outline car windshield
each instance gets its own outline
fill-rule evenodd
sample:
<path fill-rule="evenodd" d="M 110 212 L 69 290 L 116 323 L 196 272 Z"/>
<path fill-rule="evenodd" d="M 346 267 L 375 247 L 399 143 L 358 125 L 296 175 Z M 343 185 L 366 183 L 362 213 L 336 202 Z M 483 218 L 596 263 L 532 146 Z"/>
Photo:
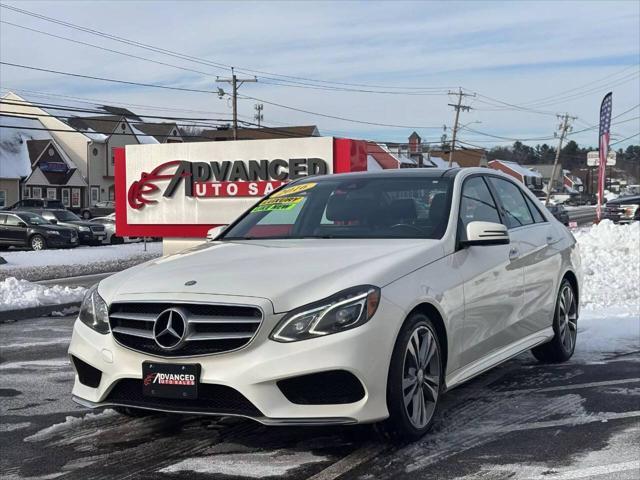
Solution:
<path fill-rule="evenodd" d="M 53 212 L 53 214 L 59 222 L 60 221 L 77 221 L 81 219 L 78 216 L 71 212 L 67 210 L 59 210 L 61 211 L 57 211 Z"/>
<path fill-rule="evenodd" d="M 49 224 L 51 223 L 39 215 L 32 213 L 25 213 L 20 215 L 22 219 L 26 221 L 28 224 L 35 225 L 40 225 Z"/>
<path fill-rule="evenodd" d="M 239 221 L 224 233 L 222 240 L 314 238 L 441 238 L 444 233 L 449 216 L 451 200 L 451 179 L 439 177 L 397 178 L 377 177 L 347 179 L 343 178 L 327 179 L 315 182 L 308 181 L 285 187 L 259 203 Z"/>

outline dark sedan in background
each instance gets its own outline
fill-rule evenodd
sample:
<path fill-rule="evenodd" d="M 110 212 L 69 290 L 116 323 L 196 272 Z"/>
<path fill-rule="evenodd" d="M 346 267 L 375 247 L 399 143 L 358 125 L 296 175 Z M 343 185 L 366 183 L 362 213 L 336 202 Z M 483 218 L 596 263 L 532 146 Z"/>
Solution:
<path fill-rule="evenodd" d="M 104 225 L 95 224 L 81 219 L 76 215 L 68 210 L 54 209 L 47 209 L 34 212 L 39 214 L 47 220 L 62 226 L 72 228 L 76 230 L 81 244 L 96 245 L 101 245 L 106 235 Z"/>
<path fill-rule="evenodd" d="M 636 195 L 632 196 L 627 196 L 608 201 L 605 206 L 604 211 L 604 218 L 608 219 L 616 223 L 630 223 L 634 221 L 640 221 L 640 195 Z"/>
<path fill-rule="evenodd" d="M 569 215 L 566 209 L 563 205 L 559 204 L 555 205 L 550 204 L 546 207 L 554 217 L 565 226 L 568 226 L 570 221 Z"/>
<path fill-rule="evenodd" d="M 72 228 L 65 228 L 61 226 L 51 224 L 48 220 L 32 212 L 9 211 L 0 213 L 0 248 L 7 248 L 11 246 L 18 247 L 27 247 L 33 250 L 42 250 L 48 248 L 63 248 L 74 247 L 78 245 L 78 236 L 76 230 Z"/>
<path fill-rule="evenodd" d="M 112 201 L 101 201 L 103 202 L 98 202 L 92 206 L 84 209 L 80 212 L 83 219 L 90 219 L 96 217 L 101 217 L 109 215 L 115 212 L 115 203 Z"/>

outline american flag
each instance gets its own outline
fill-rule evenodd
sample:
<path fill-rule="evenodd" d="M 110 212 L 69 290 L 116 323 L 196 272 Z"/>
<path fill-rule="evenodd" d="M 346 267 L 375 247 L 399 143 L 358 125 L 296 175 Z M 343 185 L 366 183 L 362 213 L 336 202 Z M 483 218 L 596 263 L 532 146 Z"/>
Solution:
<path fill-rule="evenodd" d="M 599 222 L 601 218 L 601 205 L 603 200 L 606 168 L 610 137 L 610 128 L 612 108 L 612 92 L 609 92 L 604 98 L 601 105 L 600 115 L 599 136 L 599 158 L 598 181 L 598 201 L 596 213 Z"/>

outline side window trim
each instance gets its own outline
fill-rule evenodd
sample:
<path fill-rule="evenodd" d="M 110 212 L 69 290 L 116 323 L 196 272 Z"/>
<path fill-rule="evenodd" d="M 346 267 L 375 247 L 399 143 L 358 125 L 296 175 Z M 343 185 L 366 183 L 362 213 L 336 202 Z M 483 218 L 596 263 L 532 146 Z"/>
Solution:
<path fill-rule="evenodd" d="M 544 223 L 549 222 L 545 216 L 538 207 L 529 196 L 525 193 L 521 191 L 521 195 L 522 194 L 529 209 L 535 224 Z M 534 208 L 538 215 L 538 217 L 542 218 L 542 221 L 536 221 L 536 216 L 532 210 Z"/>
<path fill-rule="evenodd" d="M 472 179 L 480 177 L 487 188 L 496 208 L 498 217 L 503 225 L 507 226 L 503 217 L 501 210 L 501 204 L 497 198 L 497 196 L 493 190 L 491 183 L 487 180 L 487 175 L 483 173 L 475 173 L 470 175 L 464 179 L 460 190 L 460 195 L 458 205 L 458 213 L 456 222 L 456 250 L 461 249 L 460 243 L 462 239 L 462 233 L 467 233 L 462 231 L 464 229 L 464 225 L 461 220 L 462 206 L 464 195 L 464 189 L 467 182 Z"/>

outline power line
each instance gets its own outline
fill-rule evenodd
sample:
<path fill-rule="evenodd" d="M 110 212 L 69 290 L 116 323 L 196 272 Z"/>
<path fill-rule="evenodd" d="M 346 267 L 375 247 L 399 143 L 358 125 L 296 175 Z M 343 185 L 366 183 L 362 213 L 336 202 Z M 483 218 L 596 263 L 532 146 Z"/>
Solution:
<path fill-rule="evenodd" d="M 0 64 L 19 68 L 44 72 L 74 77 L 101 81 L 145 87 L 179 91 L 198 93 L 214 94 L 218 92 L 208 90 L 196 89 L 153 84 L 129 81 L 92 76 L 74 73 L 41 68 L 1 61 Z"/>
<path fill-rule="evenodd" d="M 231 72 L 232 74 L 230 78 L 224 78 L 216 77 L 216 82 L 229 83 L 232 88 L 233 121 L 233 134 L 234 140 L 237 140 L 238 126 L 237 102 L 238 94 L 238 90 L 244 83 L 257 82 L 257 78 L 238 78 L 235 73 L 233 66 Z M 219 88 L 219 97 L 222 98 L 224 94 L 223 90 Z"/>
<path fill-rule="evenodd" d="M 640 132 L 639 132 L 632 135 L 617 141 L 610 144 L 610 146 L 616 145 L 624 142 L 631 139 L 632 138 L 640 136 Z"/>
<path fill-rule="evenodd" d="M 182 91 L 212 94 L 217 92 L 206 90 L 193 89 L 137 82 L 108 78 L 91 76 L 80 74 L 60 71 L 0 61 L 0 65 L 6 65 L 24 69 L 33 70 L 93 80 L 146 87 Z M 299 112 L 321 117 L 334 119 L 353 123 L 394 128 L 415 129 L 440 129 L 442 126 L 418 126 L 391 124 L 376 122 L 371 122 L 326 114 L 298 108 L 273 102 L 267 100 L 249 96 L 240 96 L 239 94 L 238 98 L 249 99 L 286 109 Z"/>

